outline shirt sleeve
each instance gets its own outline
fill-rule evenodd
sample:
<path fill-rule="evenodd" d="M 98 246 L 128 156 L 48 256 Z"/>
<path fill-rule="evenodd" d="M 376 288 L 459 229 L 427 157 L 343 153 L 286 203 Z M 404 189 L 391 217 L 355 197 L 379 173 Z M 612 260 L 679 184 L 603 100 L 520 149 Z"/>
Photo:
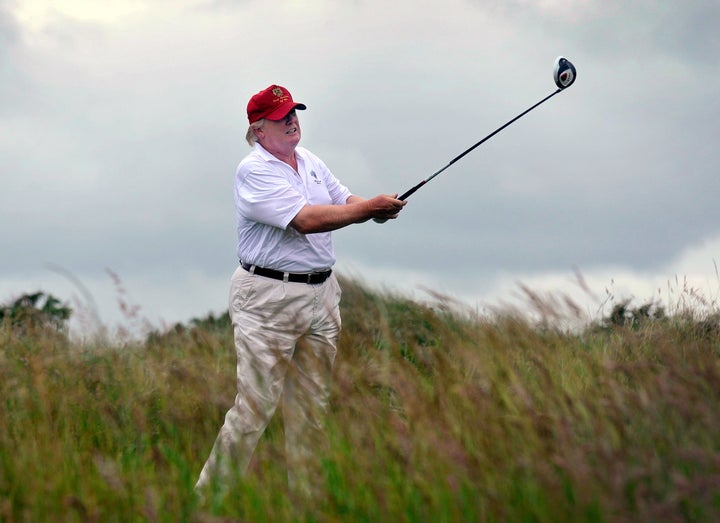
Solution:
<path fill-rule="evenodd" d="M 303 195 L 293 188 L 284 175 L 271 165 L 260 162 L 249 162 L 238 166 L 235 182 L 235 201 L 238 212 L 246 219 L 285 229 L 293 219 L 307 203 Z"/>

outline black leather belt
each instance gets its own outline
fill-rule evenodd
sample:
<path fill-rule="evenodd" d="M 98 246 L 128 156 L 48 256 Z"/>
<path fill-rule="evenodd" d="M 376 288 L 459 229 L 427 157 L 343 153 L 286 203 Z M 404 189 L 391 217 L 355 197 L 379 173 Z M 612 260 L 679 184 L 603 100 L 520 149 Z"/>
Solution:
<path fill-rule="evenodd" d="M 292 273 L 259 267 L 245 262 L 241 262 L 242 268 L 253 274 L 279 280 L 298 283 L 317 284 L 323 283 L 331 275 L 332 270 L 308 273 Z"/>

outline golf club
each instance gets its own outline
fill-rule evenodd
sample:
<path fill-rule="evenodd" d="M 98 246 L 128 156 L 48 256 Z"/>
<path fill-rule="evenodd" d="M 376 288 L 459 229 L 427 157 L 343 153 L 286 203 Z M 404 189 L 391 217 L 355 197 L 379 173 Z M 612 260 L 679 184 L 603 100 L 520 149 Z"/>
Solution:
<path fill-rule="evenodd" d="M 453 164 L 465 156 L 486 141 L 507 127 L 520 118 L 565 89 L 574 83 L 577 74 L 572 62 L 561 56 L 555 60 L 553 74 L 554 81 L 558 89 L 497 129 L 450 161 L 448 164 L 398 197 L 399 200 L 405 200 L 424 185 L 447 169 Z M 374 219 L 378 223 L 384 223 L 387 219 Z"/>

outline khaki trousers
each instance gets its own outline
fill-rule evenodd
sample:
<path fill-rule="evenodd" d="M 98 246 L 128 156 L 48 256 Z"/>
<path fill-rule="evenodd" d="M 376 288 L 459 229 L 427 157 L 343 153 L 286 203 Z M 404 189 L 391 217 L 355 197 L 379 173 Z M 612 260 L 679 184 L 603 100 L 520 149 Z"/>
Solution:
<path fill-rule="evenodd" d="M 213 482 L 219 487 L 244 474 L 257 444 L 280 402 L 282 406 L 289 483 L 291 490 L 307 491 L 317 479 L 313 473 L 324 440 L 323 417 L 327 409 L 332 365 L 336 354 L 341 324 L 339 305 L 341 291 L 334 273 L 323 284 L 288 283 L 253 274 L 238 266 L 231 280 L 229 303 L 237 355 L 237 393 L 233 407 L 227 413 L 210 455 L 201 472 L 195 489 L 201 489 Z"/>

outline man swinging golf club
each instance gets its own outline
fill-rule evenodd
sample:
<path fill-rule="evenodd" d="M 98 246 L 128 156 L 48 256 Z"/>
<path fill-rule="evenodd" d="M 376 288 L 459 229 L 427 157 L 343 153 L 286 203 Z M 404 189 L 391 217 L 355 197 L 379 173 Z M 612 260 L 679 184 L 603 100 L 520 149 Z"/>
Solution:
<path fill-rule="evenodd" d="M 572 63 L 563 56 L 555 60 L 553 75 L 557 90 L 503 125 L 452 160 L 444 167 L 401 195 L 380 195 L 368 200 L 351 194 L 331 173 L 320 159 L 298 145 L 301 133 L 296 110 L 305 110 L 306 105 L 294 102 L 286 88 L 273 85 L 251 97 L 247 110 L 249 126 L 247 140 L 254 149 L 240 164 L 237 170 L 234 195 L 238 222 L 238 255 L 241 263 L 231 279 L 230 305 L 237 355 L 237 394 L 234 406 L 229 411 L 196 486 L 199 491 L 216 478 L 219 485 L 245 471 L 257 443 L 281 400 L 284 416 L 290 488 L 306 491 L 311 488 L 314 477 L 309 468 L 322 441 L 322 415 L 326 409 L 331 368 L 334 360 L 340 328 L 339 304 L 340 290 L 331 269 L 335 261 L 330 231 L 372 218 L 380 223 L 397 217 L 409 196 L 480 145 L 523 116 L 573 84 L 577 73 Z"/>
<path fill-rule="evenodd" d="M 341 291 L 332 269 L 335 259 L 330 231 L 372 219 L 394 219 L 406 203 L 397 199 L 397 195 L 380 195 L 368 200 L 353 194 L 335 178 L 328 168 L 317 156 L 299 145 L 301 130 L 296 110 L 306 110 L 305 104 L 295 102 L 286 88 L 272 85 L 251 97 L 247 107 L 249 126 L 246 137 L 253 150 L 239 164 L 235 177 L 234 192 L 237 220 L 239 266 L 232 276 L 229 301 L 237 359 L 237 397 L 226 417 L 196 485 L 200 493 L 213 482 L 220 490 L 246 470 L 259 439 L 281 402 L 282 406 L 290 488 L 302 492 L 310 490 L 315 479 L 312 469 L 322 445 L 322 418 L 327 406 L 331 368 L 334 362 L 341 323 L 339 308 Z"/>

